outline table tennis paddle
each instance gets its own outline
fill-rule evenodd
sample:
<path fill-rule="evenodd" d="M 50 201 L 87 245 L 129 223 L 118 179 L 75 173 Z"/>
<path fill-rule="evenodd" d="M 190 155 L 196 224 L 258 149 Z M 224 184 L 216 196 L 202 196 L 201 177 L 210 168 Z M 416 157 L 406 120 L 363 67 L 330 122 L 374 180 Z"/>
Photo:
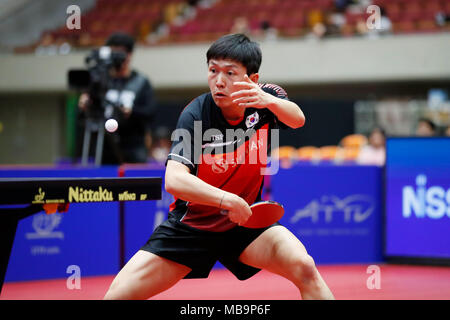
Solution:
<path fill-rule="evenodd" d="M 252 211 L 252 214 L 245 224 L 241 225 L 244 227 L 249 228 L 263 228 L 271 225 L 281 219 L 284 213 L 284 207 L 280 203 L 273 201 L 261 201 L 253 204 L 250 207 Z"/>

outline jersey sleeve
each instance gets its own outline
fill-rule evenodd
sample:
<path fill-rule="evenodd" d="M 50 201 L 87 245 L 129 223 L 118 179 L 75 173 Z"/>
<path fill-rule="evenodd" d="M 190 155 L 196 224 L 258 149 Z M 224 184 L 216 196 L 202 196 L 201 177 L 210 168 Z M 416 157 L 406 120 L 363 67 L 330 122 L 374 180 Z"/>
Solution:
<path fill-rule="evenodd" d="M 282 99 L 289 100 L 287 93 L 283 88 L 278 85 L 274 84 L 269 84 L 265 83 L 267 84 L 259 84 L 262 90 L 278 98 Z M 280 121 L 278 119 L 275 115 L 273 115 L 274 119 L 274 127 L 284 129 L 288 128 L 289 127 Z"/>
<path fill-rule="evenodd" d="M 175 131 L 172 134 L 172 144 L 167 160 L 174 160 L 179 162 L 185 165 L 190 169 L 191 173 L 196 171 L 196 163 L 195 159 L 196 155 L 194 150 L 195 130 L 194 130 L 196 121 L 201 121 L 195 114 L 191 108 L 195 101 L 194 101 L 183 110 L 179 117 Z M 200 132 L 201 135 L 201 129 Z"/>
<path fill-rule="evenodd" d="M 278 85 L 274 84 L 269 84 L 265 83 L 267 84 L 259 84 L 261 88 L 262 89 L 266 92 L 267 92 L 277 97 L 282 99 L 289 100 L 287 93 L 283 88 Z"/>

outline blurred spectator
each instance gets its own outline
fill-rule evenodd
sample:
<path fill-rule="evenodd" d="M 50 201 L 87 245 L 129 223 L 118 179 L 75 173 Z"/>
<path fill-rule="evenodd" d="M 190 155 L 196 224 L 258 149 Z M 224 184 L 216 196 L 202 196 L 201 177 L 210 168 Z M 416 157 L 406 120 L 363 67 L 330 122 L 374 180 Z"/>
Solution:
<path fill-rule="evenodd" d="M 326 29 L 325 36 L 339 36 L 341 33 L 341 29 L 343 25 L 345 25 L 346 20 L 344 15 L 341 13 L 337 12 L 328 13 L 325 19 L 325 27 Z"/>
<path fill-rule="evenodd" d="M 70 53 L 71 49 L 71 45 L 63 38 L 56 38 L 50 33 L 45 33 L 42 37 L 38 45 L 35 49 L 35 54 L 40 55 L 58 55 L 58 54 L 62 55 Z"/>
<path fill-rule="evenodd" d="M 196 6 L 197 6 L 204 9 L 211 8 L 217 2 L 221 0 L 201 0 L 199 1 L 195 1 L 197 2 Z"/>
<path fill-rule="evenodd" d="M 361 150 L 356 161 L 360 164 L 371 165 L 376 165 L 380 166 L 384 165 L 385 161 L 385 134 L 384 130 L 376 126 L 371 132 L 368 138 L 369 144 L 361 148 Z"/>
<path fill-rule="evenodd" d="M 429 119 L 425 118 L 420 118 L 417 125 L 416 131 L 416 135 L 419 136 L 424 137 L 428 137 L 435 136 L 436 134 L 437 128 L 434 122 Z"/>
<path fill-rule="evenodd" d="M 272 27 L 269 21 L 265 20 L 261 22 L 260 27 L 259 29 L 255 30 L 254 29 L 253 35 L 261 41 L 273 41 L 277 39 L 278 37 L 278 31 L 277 29 Z"/>
<path fill-rule="evenodd" d="M 249 23 L 246 17 L 239 17 L 235 18 L 234 22 L 231 28 L 230 33 L 239 33 L 247 35 L 249 35 L 251 30 L 250 29 Z"/>
<path fill-rule="evenodd" d="M 445 12 L 438 12 L 435 16 L 435 21 L 438 26 L 443 27 L 450 22 L 450 13 L 446 14 Z"/>
<path fill-rule="evenodd" d="M 449 137 L 450 137 L 450 125 L 448 125 L 444 130 L 444 136 Z"/>
<path fill-rule="evenodd" d="M 326 34 L 327 29 L 325 25 L 322 23 L 317 23 L 312 27 L 312 31 L 311 35 L 314 37 L 319 39 L 324 37 Z"/>
<path fill-rule="evenodd" d="M 387 15 L 385 9 L 382 7 L 380 7 L 380 28 L 368 29 L 366 35 L 371 38 L 377 38 L 381 35 L 391 34 L 392 30 L 392 25 L 391 21 Z"/>
<path fill-rule="evenodd" d="M 170 32 L 170 26 L 162 20 L 154 22 L 154 28 L 153 26 L 154 31 L 149 34 L 145 39 L 145 43 L 150 44 L 155 44 L 161 39 L 167 38 Z"/>
<path fill-rule="evenodd" d="M 170 24 L 183 12 L 184 6 L 187 4 L 183 3 L 185 2 L 181 3 L 171 2 L 173 3 L 168 3 L 164 8 L 164 22 L 168 24 Z"/>
<path fill-rule="evenodd" d="M 361 18 L 357 20 L 355 28 L 356 32 L 356 35 L 363 36 L 365 36 L 369 34 L 370 29 L 368 29 L 367 24 L 365 19 Z"/>
<path fill-rule="evenodd" d="M 324 37 L 326 33 L 327 30 L 325 24 L 325 20 L 323 12 L 320 10 L 315 10 L 315 9 L 308 12 L 307 17 L 307 22 L 308 26 L 311 30 L 310 36 L 313 38 L 317 38 L 319 39 Z"/>
<path fill-rule="evenodd" d="M 334 3 L 337 10 L 341 12 L 344 12 L 348 6 L 354 3 L 354 1 L 352 0 L 335 0 Z"/>
<path fill-rule="evenodd" d="M 378 7 L 380 8 L 380 21 L 376 22 L 373 16 L 374 12 L 371 12 L 371 18 L 366 18 L 368 17 L 362 14 L 356 22 L 355 29 L 357 35 L 364 36 L 371 38 L 377 38 L 381 35 L 390 34 L 392 30 L 392 24 L 385 11 L 382 7 Z M 365 6 L 360 5 L 355 7 L 354 11 L 360 14 L 366 13 L 367 8 L 366 4 Z"/>
<path fill-rule="evenodd" d="M 312 9 L 314 10 L 309 11 L 307 17 L 307 19 L 309 27 L 313 27 L 317 24 L 322 23 L 323 25 L 324 21 L 324 15 L 322 11 L 317 9 Z"/>
<path fill-rule="evenodd" d="M 367 8 L 368 6 L 373 4 L 373 0 L 357 0 L 357 3 L 364 8 Z"/>
<path fill-rule="evenodd" d="M 44 33 L 38 45 L 35 50 L 35 54 L 40 55 L 56 55 L 58 51 L 58 47 L 56 44 L 56 40 L 54 36 L 50 33 Z"/>
<path fill-rule="evenodd" d="M 199 2 L 198 0 L 188 0 L 188 1 L 173 5 L 177 8 L 177 14 L 171 22 L 177 25 L 180 25 L 184 23 L 189 20 L 194 19 L 197 13 L 197 6 Z"/>
<path fill-rule="evenodd" d="M 155 134 L 155 140 L 152 144 L 152 146 L 150 154 L 150 158 L 158 162 L 164 163 L 167 159 L 171 146 L 171 138 L 169 129 L 165 127 L 157 127 Z"/>

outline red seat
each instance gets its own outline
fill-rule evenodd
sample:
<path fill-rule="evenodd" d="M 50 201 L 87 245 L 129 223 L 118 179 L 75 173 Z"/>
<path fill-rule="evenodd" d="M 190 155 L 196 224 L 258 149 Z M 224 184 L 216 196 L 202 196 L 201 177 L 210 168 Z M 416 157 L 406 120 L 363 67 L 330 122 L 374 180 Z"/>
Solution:
<path fill-rule="evenodd" d="M 425 12 L 429 13 L 433 13 L 435 14 L 441 11 L 444 11 L 444 6 L 441 1 L 437 0 L 432 0 L 428 1 L 423 2 L 423 6 L 425 10 Z"/>
<path fill-rule="evenodd" d="M 450 1 L 446 1 L 448 2 L 445 2 L 444 8 L 444 12 L 448 15 L 450 15 Z"/>
<path fill-rule="evenodd" d="M 398 3 L 392 3 L 390 2 L 386 4 L 384 8 L 388 17 L 393 23 L 399 21 L 401 21 L 403 17 L 403 10 L 402 6 Z"/>
<path fill-rule="evenodd" d="M 294 0 L 282 0 L 284 1 L 279 1 L 278 10 L 283 11 L 287 10 L 287 11 L 291 10 L 297 6 L 299 2 L 298 2 Z"/>
<path fill-rule="evenodd" d="M 228 33 L 231 29 L 233 25 L 233 17 L 222 17 L 222 19 L 217 21 L 216 22 L 215 24 L 211 26 L 210 31 L 210 32 L 215 33 Z"/>
<path fill-rule="evenodd" d="M 304 27 L 305 25 L 305 19 L 304 15 L 298 12 L 296 14 L 292 12 L 286 12 L 282 11 L 284 12 L 278 12 L 270 21 L 273 27 L 280 29 L 286 29 Z"/>
<path fill-rule="evenodd" d="M 384 8 L 386 7 L 386 5 L 393 2 L 392 0 L 374 0 L 373 3 L 375 5 L 377 5 Z"/>
<path fill-rule="evenodd" d="M 404 6 L 404 12 L 402 16 L 402 20 L 407 21 L 415 21 L 419 20 L 423 12 L 423 8 L 420 3 L 421 2 L 411 2 Z"/>
<path fill-rule="evenodd" d="M 412 21 L 401 21 L 403 22 L 399 22 L 393 25 L 394 33 L 412 33 L 416 32 L 416 23 Z"/>
<path fill-rule="evenodd" d="M 402 5 L 401 7 L 400 3 L 394 2 L 390 2 L 386 4 L 385 7 L 386 12 L 390 15 L 391 14 L 398 14 L 402 12 L 403 10 Z"/>
<path fill-rule="evenodd" d="M 369 16 L 367 13 L 353 13 L 347 12 L 345 16 L 346 16 L 346 23 L 350 25 L 355 25 L 360 21 L 367 21 L 367 20 Z"/>
<path fill-rule="evenodd" d="M 297 2 L 295 8 L 304 11 L 308 11 L 314 9 L 320 9 L 321 7 L 319 3 L 317 1 L 313 0 L 312 1 L 309 0 L 305 1 Z"/>
<path fill-rule="evenodd" d="M 334 8 L 334 0 L 318 0 L 317 3 L 317 8 L 324 10 L 330 10 Z"/>
<path fill-rule="evenodd" d="M 423 32 L 436 32 L 440 30 L 440 27 L 432 20 L 420 20 L 422 21 L 418 21 L 417 26 L 418 31 Z"/>

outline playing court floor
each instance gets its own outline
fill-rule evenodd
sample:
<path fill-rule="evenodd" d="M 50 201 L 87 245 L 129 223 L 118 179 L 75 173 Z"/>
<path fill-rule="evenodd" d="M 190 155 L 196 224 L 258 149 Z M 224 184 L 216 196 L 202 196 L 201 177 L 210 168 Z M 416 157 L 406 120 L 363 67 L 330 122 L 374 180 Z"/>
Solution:
<path fill-rule="evenodd" d="M 319 265 L 318 269 L 337 299 L 354 300 L 431 300 L 450 300 L 450 267 L 419 266 L 380 264 L 379 288 L 374 287 L 374 273 L 368 271 L 368 265 Z M 299 293 L 295 286 L 279 276 L 263 271 L 247 281 L 239 281 L 228 271 L 224 269 L 214 269 L 208 279 L 195 279 L 183 280 L 167 291 L 152 298 L 163 300 L 291 300 L 299 298 Z M 81 277 L 81 289 L 67 289 L 67 279 L 63 279 L 9 283 L 5 283 L 0 300 L 91 300 L 102 299 L 114 276 L 99 276 L 97 277 Z M 371 283 L 373 288 L 369 289 Z"/>

